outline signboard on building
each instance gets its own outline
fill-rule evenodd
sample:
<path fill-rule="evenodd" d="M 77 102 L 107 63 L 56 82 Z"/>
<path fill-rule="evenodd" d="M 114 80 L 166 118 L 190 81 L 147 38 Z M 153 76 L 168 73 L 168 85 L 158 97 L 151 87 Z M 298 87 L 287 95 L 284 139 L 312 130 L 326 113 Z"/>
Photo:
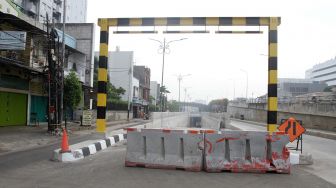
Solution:
<path fill-rule="evenodd" d="M 83 110 L 82 119 L 82 125 L 87 126 L 91 126 L 92 120 L 92 111 L 90 110 Z"/>
<path fill-rule="evenodd" d="M 26 32 L 18 31 L 0 31 L 0 50 L 25 50 L 26 42 Z"/>

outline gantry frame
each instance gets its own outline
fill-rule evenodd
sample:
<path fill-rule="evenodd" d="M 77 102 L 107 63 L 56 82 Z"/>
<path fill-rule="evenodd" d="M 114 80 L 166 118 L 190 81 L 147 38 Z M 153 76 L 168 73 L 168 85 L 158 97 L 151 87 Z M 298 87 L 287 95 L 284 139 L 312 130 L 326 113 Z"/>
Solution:
<path fill-rule="evenodd" d="M 277 83 L 278 55 L 277 51 L 278 35 L 277 29 L 281 22 L 281 17 L 154 17 L 150 18 L 146 18 L 98 18 L 98 24 L 100 27 L 100 45 L 99 56 L 98 79 L 97 106 L 97 118 L 96 122 L 97 128 L 96 127 L 97 132 L 105 133 L 106 129 L 106 108 L 107 94 L 106 94 L 108 55 L 109 31 L 109 27 L 124 27 L 147 26 L 268 26 L 268 94 L 267 117 L 267 131 L 274 133 L 277 129 Z M 142 33 L 150 33 L 146 31 Z M 139 34 L 143 32 L 135 32 Z"/>

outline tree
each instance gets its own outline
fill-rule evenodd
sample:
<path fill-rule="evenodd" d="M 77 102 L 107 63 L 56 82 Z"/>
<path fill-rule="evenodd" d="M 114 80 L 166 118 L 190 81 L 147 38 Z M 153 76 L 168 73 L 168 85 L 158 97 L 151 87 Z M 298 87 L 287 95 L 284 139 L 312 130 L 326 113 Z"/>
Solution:
<path fill-rule="evenodd" d="M 179 103 L 175 100 L 171 100 L 173 101 L 169 101 L 167 104 L 168 107 L 167 107 L 170 112 L 179 112 Z"/>
<path fill-rule="evenodd" d="M 224 98 L 222 99 L 217 99 L 210 101 L 209 105 L 211 110 L 217 112 L 226 112 L 228 103 L 228 99 Z"/>
<path fill-rule="evenodd" d="M 69 109 L 73 109 L 76 107 L 77 107 L 81 100 L 82 95 L 82 85 L 74 71 L 71 71 L 69 75 L 65 77 L 64 82 L 64 98 L 63 103 L 65 107 Z"/>
<path fill-rule="evenodd" d="M 327 86 L 326 89 L 325 87 L 323 91 L 326 92 L 332 92 L 332 86 Z"/>

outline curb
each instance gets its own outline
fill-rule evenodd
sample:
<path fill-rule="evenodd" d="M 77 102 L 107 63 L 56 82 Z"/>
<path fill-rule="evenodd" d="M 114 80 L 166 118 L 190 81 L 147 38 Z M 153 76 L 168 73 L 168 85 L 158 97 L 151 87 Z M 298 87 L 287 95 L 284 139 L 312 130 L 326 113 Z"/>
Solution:
<path fill-rule="evenodd" d="M 127 134 L 118 134 L 101 140 L 99 140 L 94 143 L 84 147 L 77 149 L 74 150 L 68 153 L 60 153 L 60 149 L 57 149 L 53 151 L 52 159 L 50 160 L 54 161 L 65 162 L 69 162 L 76 161 L 83 158 L 97 153 L 98 152 L 107 148 L 114 145 L 119 142 L 127 139 Z"/>
<path fill-rule="evenodd" d="M 336 134 L 329 133 L 323 132 L 319 132 L 319 130 L 309 129 L 306 128 L 306 131 L 303 133 L 307 135 L 315 136 L 319 137 L 324 138 L 335 140 L 336 140 Z M 254 125 L 266 127 L 266 124 L 264 123 L 250 121 L 246 120 L 234 119 L 231 118 L 232 120 L 241 122 L 254 124 Z"/>

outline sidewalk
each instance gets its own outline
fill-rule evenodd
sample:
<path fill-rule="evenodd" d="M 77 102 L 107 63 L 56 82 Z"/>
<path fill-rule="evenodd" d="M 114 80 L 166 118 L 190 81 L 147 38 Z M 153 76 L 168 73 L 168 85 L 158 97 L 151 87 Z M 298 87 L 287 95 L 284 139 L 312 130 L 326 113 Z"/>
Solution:
<path fill-rule="evenodd" d="M 47 133 L 47 125 L 40 125 L 39 127 L 25 126 L 16 126 L 0 127 L 0 136 L 1 140 L 0 145 L 0 155 L 8 152 L 12 152 L 16 151 L 25 150 L 29 148 L 33 148 L 49 144 L 56 143 L 60 141 L 61 137 Z M 82 126 L 78 123 L 74 123 L 68 122 L 67 127 L 69 132 L 69 136 L 77 136 L 90 134 L 95 133 L 96 124 L 94 124 L 91 126 Z M 107 122 L 107 129 L 110 131 L 120 129 L 126 127 L 144 123 L 144 120 L 138 119 L 133 119 L 128 122 L 128 120 Z"/>
<path fill-rule="evenodd" d="M 303 134 L 312 135 L 310 136 L 315 136 L 324 138 L 336 140 L 336 132 L 323 130 L 313 129 L 306 128 L 306 132 Z M 231 119 L 233 120 L 242 122 L 249 123 L 260 126 L 266 127 L 266 123 L 256 122 L 245 120 L 235 119 Z"/>

